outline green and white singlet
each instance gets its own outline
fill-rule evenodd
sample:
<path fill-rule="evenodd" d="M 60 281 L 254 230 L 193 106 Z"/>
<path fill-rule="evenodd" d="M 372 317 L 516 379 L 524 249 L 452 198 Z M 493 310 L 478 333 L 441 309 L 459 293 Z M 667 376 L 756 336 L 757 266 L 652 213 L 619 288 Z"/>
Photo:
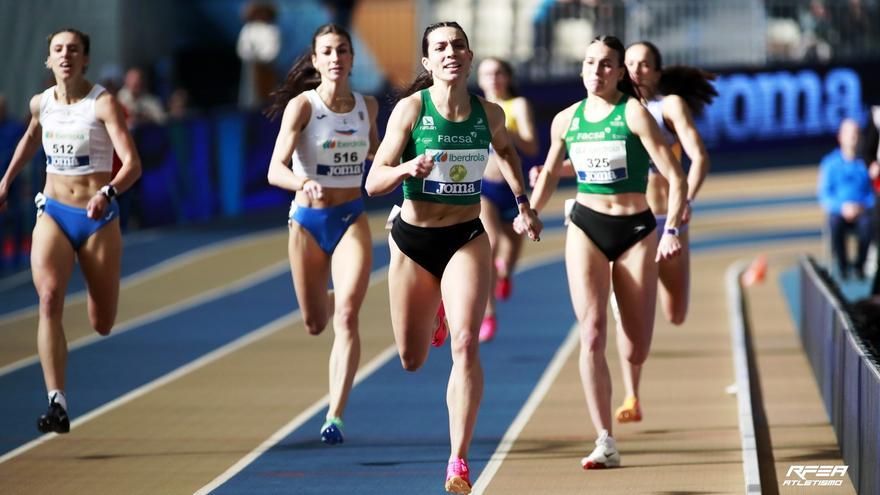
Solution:
<path fill-rule="evenodd" d="M 564 138 L 569 156 L 576 171 L 578 184 L 578 192 L 597 194 L 615 194 L 631 192 L 645 193 L 647 188 L 649 165 L 649 156 L 638 136 L 632 133 L 627 124 L 625 112 L 628 95 L 623 95 L 607 117 L 597 122 L 589 122 L 584 118 L 585 98 L 580 104 L 574 114 Z"/>
<path fill-rule="evenodd" d="M 429 90 L 421 90 L 421 111 L 402 156 L 402 162 L 410 160 L 421 154 L 427 154 L 433 157 L 435 165 L 430 174 L 424 179 L 410 177 L 403 182 L 404 199 L 461 205 L 472 205 L 480 202 L 481 184 L 484 171 L 488 160 L 491 137 L 487 116 L 478 98 L 474 95 L 470 95 L 471 111 L 468 119 L 462 122 L 451 122 L 444 118 L 436 109 L 431 99 Z"/>

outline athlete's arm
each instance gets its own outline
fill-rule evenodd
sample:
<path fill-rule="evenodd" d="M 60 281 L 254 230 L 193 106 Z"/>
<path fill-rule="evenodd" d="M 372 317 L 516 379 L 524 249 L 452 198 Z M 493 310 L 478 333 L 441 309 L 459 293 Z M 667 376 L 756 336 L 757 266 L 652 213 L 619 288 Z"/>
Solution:
<path fill-rule="evenodd" d="M 9 188 L 12 182 L 24 167 L 28 163 L 32 160 L 38 149 L 41 144 L 41 127 L 39 119 L 41 95 L 39 94 L 31 98 L 29 105 L 31 116 L 28 126 L 24 134 L 18 143 L 5 173 L 0 182 L 0 211 L 5 210 Z"/>
<path fill-rule="evenodd" d="M 528 101 L 523 97 L 517 97 L 514 101 L 512 107 L 513 116 L 515 120 L 517 128 L 516 132 L 509 133 L 515 147 L 528 156 L 533 156 L 537 155 L 539 148 L 532 111 Z"/>
<path fill-rule="evenodd" d="M 535 211 L 531 208 L 528 198 L 525 198 L 525 186 L 524 186 L 520 160 L 510 136 L 505 127 L 504 113 L 500 106 L 480 98 L 479 100 L 483 107 L 487 117 L 492 138 L 492 147 L 494 148 L 498 166 L 514 195 L 518 198 L 517 203 L 519 214 L 515 221 L 516 231 L 520 233 L 526 232 L 531 239 L 538 240 L 543 226 Z"/>
<path fill-rule="evenodd" d="M 323 190 L 320 184 L 306 177 L 297 176 L 289 166 L 294 151 L 300 135 L 310 120 L 311 114 L 311 106 L 305 93 L 301 93 L 288 102 L 284 111 L 280 128 L 270 160 L 267 180 L 271 185 L 292 191 L 302 191 L 311 199 L 321 199 Z"/>
<path fill-rule="evenodd" d="M 666 143 L 656 122 L 643 105 L 634 98 L 627 102 L 626 111 L 627 124 L 632 132 L 638 136 L 649 155 L 661 174 L 666 178 L 670 185 L 666 225 L 662 228 L 678 228 L 681 224 L 682 215 L 686 204 L 687 184 L 680 164 Z M 678 255 L 681 249 L 681 245 L 677 236 L 673 235 L 663 235 L 657 250 L 657 260 L 668 259 Z"/>
<path fill-rule="evenodd" d="M 365 187 L 368 195 L 373 196 L 388 194 L 404 181 L 408 177 L 414 177 L 425 178 L 434 166 L 433 159 L 424 155 L 420 155 L 404 163 L 399 163 L 421 108 L 421 96 L 418 92 L 401 100 L 395 107 L 389 119 L 384 137 L 381 142 L 366 180 Z"/>
<path fill-rule="evenodd" d="M 379 145 L 379 140 L 377 124 L 378 107 L 378 103 L 375 97 L 371 96 L 365 96 L 364 98 L 369 117 L 370 127 L 369 137 L 370 143 L 367 159 L 372 160 L 374 157 Z"/>
<path fill-rule="evenodd" d="M 121 106 L 113 95 L 108 92 L 103 92 L 95 101 L 95 117 L 103 123 L 116 153 L 122 164 L 118 172 L 112 179 L 109 184 L 119 193 L 126 191 L 137 181 L 141 174 L 141 162 L 126 122 Z M 110 203 L 109 198 L 99 191 L 89 201 L 86 208 L 88 217 L 95 219 L 103 217 L 106 209 Z"/>
<path fill-rule="evenodd" d="M 579 104 L 578 102 L 555 115 L 551 125 L 551 137 L 549 150 L 542 169 L 538 175 L 532 195 L 532 207 L 540 212 L 543 208 L 558 185 L 559 175 L 566 152 L 564 136 L 574 112 Z"/>
<path fill-rule="evenodd" d="M 694 200 L 705 179 L 710 167 L 709 158 L 700 135 L 696 128 L 690 109 L 682 98 L 677 95 L 669 95 L 664 98 L 663 112 L 665 118 L 671 125 L 681 144 L 684 151 L 691 161 L 690 169 L 687 176 L 688 188 L 688 201 Z"/>

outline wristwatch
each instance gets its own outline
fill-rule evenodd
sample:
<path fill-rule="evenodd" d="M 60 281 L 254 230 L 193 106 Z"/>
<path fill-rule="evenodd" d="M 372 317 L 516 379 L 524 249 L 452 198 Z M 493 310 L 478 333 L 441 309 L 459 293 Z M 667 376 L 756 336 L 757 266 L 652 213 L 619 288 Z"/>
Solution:
<path fill-rule="evenodd" d="M 675 227 L 666 227 L 664 231 L 664 235 L 665 234 L 676 236 L 679 236 L 679 228 Z"/>
<path fill-rule="evenodd" d="M 108 184 L 100 188 L 99 192 L 103 195 L 109 200 L 111 200 L 117 196 L 117 190 L 112 184 Z"/>

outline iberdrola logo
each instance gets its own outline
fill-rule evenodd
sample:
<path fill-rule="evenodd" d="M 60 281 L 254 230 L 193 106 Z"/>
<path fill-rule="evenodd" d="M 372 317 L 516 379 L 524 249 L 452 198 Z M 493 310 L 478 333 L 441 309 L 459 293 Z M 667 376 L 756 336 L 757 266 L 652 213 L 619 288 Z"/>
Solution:
<path fill-rule="evenodd" d="M 323 149 L 331 149 L 336 148 L 338 142 L 334 139 L 329 139 L 323 143 L 322 146 Z"/>
<path fill-rule="evenodd" d="M 444 151 L 440 151 L 440 152 L 435 153 L 433 157 L 433 161 L 438 162 L 444 162 L 448 161 L 448 153 Z"/>
<path fill-rule="evenodd" d="M 467 174 L 467 170 L 465 166 L 461 164 L 456 164 L 451 167 L 449 174 L 451 179 L 456 182 L 461 182 L 466 178 Z"/>

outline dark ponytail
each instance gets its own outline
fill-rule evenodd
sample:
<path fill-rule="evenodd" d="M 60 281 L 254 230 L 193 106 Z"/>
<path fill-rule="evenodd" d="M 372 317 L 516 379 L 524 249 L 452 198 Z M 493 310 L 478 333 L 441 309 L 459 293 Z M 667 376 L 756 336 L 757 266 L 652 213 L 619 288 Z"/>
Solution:
<path fill-rule="evenodd" d="M 433 85 L 433 76 L 423 68 L 412 83 L 399 92 L 396 99 L 399 100 Z M 427 26 L 424 32 L 422 40 L 422 57 L 428 57 L 428 37 L 431 32 L 439 28 L 448 27 L 454 28 L 461 32 L 469 48 L 469 42 L 466 34 L 462 28 L 457 22 L 451 21 L 442 21 Z"/>
<path fill-rule="evenodd" d="M 629 72 L 626 68 L 624 63 L 625 59 L 625 49 L 623 44 L 617 37 L 606 35 L 595 37 L 591 43 L 600 42 L 617 53 L 619 66 L 623 68 L 624 72 L 624 76 L 617 84 L 617 89 L 623 93 L 641 101 L 641 96 L 636 86 L 630 77 Z"/>
<path fill-rule="evenodd" d="M 658 85 L 658 92 L 663 95 L 677 95 L 684 99 L 692 113 L 696 116 L 700 116 L 706 107 L 718 94 L 711 81 L 715 80 L 716 75 L 690 66 L 678 65 L 663 69 L 662 56 L 657 46 L 648 41 L 640 41 L 629 46 L 641 45 L 647 47 L 654 59 L 654 69 L 662 72 Z"/>
<path fill-rule="evenodd" d="M 695 116 L 701 116 L 706 106 L 719 94 L 711 82 L 716 78 L 716 75 L 697 68 L 686 66 L 672 66 L 663 70 L 658 87 L 660 93 L 666 95 L 675 94 L 682 98 Z"/>
<path fill-rule="evenodd" d="M 350 34 L 340 25 L 334 23 L 330 23 L 321 26 L 316 30 L 312 38 L 310 52 L 305 53 L 297 59 L 289 70 L 283 84 L 269 95 L 272 100 L 271 104 L 263 113 L 272 120 L 283 113 L 289 101 L 301 93 L 318 87 L 321 82 L 321 76 L 311 62 L 311 58 L 316 52 L 316 41 L 318 37 L 327 34 L 336 34 L 346 38 L 353 53 L 353 47 Z"/>

